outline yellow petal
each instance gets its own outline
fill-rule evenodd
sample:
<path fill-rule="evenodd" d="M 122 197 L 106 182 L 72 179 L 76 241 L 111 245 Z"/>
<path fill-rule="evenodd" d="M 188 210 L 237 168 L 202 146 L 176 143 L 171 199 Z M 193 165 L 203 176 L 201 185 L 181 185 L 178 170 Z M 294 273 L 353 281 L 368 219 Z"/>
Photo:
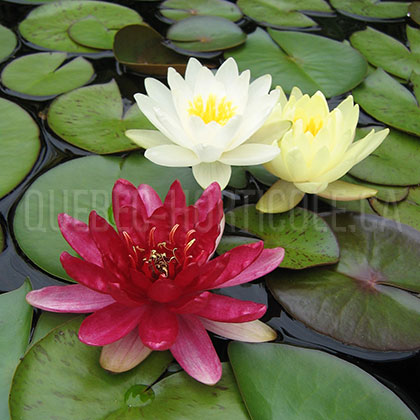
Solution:
<path fill-rule="evenodd" d="M 336 181 L 329 184 L 327 188 L 318 195 L 324 198 L 339 201 L 347 201 L 360 200 L 366 198 L 372 197 L 377 194 L 377 190 L 366 187 L 359 185 L 352 184 L 344 181 Z"/>

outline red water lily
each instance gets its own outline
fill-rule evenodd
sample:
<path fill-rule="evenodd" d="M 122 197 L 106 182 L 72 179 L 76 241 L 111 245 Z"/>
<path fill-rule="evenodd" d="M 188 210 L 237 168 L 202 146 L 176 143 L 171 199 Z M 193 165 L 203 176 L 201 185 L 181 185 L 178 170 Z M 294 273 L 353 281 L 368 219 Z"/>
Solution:
<path fill-rule="evenodd" d="M 35 307 L 54 312 L 93 313 L 82 322 L 79 332 L 79 339 L 86 344 L 103 347 L 100 362 L 104 368 L 117 372 L 125 371 L 137 365 L 153 350 L 170 350 L 177 361 L 192 377 L 206 384 L 214 384 L 221 378 L 221 364 L 206 330 L 229 338 L 247 341 L 268 341 L 275 337 L 274 331 L 258 320 L 265 312 L 265 305 L 212 293 L 207 290 L 237 285 L 251 281 L 271 271 L 278 266 L 284 255 L 283 248 L 263 249 L 263 242 L 240 246 L 216 258 L 210 260 L 223 232 L 224 219 L 220 188 L 216 182 L 208 187 L 193 206 L 186 206 L 185 195 L 178 180 L 173 183 L 163 203 L 155 191 L 148 184 L 137 187 L 121 178 L 115 184 L 112 195 L 114 218 L 118 232 L 93 210 L 90 214 L 88 225 L 65 214 L 58 215 L 59 225 L 64 237 L 81 258 L 62 252 L 61 262 L 67 274 L 80 284 L 48 287 L 30 292 L 26 300 Z"/>

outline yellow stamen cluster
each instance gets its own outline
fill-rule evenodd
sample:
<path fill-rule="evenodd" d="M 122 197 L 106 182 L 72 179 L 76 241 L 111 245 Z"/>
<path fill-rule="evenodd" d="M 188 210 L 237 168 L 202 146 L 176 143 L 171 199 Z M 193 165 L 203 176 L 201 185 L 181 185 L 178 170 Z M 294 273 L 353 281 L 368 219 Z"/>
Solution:
<path fill-rule="evenodd" d="M 205 102 L 200 94 L 193 98 L 193 102 L 189 102 L 190 106 L 188 110 L 189 115 L 194 115 L 199 117 L 207 124 L 212 121 L 214 121 L 223 126 L 227 124 L 230 119 L 235 115 L 237 107 L 232 105 L 232 101 L 227 100 L 226 96 L 218 100 L 215 94 L 210 94 Z"/>
<path fill-rule="evenodd" d="M 304 112 L 297 110 L 294 117 L 293 122 L 295 123 L 299 120 L 303 120 L 303 130 L 305 133 L 309 131 L 310 132 L 315 136 L 320 131 L 323 126 L 324 121 L 322 117 L 318 114 L 319 115 L 311 116 L 309 119 L 308 116 Z"/>

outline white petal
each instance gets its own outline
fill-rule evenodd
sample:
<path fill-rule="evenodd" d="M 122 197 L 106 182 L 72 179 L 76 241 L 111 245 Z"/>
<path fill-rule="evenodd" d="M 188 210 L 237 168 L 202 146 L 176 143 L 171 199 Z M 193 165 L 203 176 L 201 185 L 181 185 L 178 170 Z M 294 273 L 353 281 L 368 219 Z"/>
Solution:
<path fill-rule="evenodd" d="M 304 182 L 300 183 L 294 183 L 295 187 L 302 191 L 306 193 L 315 194 L 317 194 L 325 190 L 328 186 L 328 182 Z"/>
<path fill-rule="evenodd" d="M 280 150 L 277 146 L 273 146 L 262 144 L 254 144 L 248 143 L 240 146 L 233 150 L 224 153 L 219 160 L 221 162 L 230 165 L 241 166 L 252 165 L 256 165 L 270 161 L 279 154 Z"/>
<path fill-rule="evenodd" d="M 193 173 L 196 180 L 200 186 L 204 189 L 208 187 L 212 182 L 218 182 L 221 188 L 224 189 L 227 185 L 230 179 L 231 173 L 231 167 L 222 163 L 218 162 L 211 163 L 201 163 L 192 167 Z"/>
<path fill-rule="evenodd" d="M 287 120 L 276 120 L 269 123 L 266 122 L 262 127 L 247 140 L 245 144 L 250 143 L 256 143 L 272 145 L 282 139 L 284 135 L 292 126 L 292 122 Z"/>
<path fill-rule="evenodd" d="M 196 58 L 192 57 L 188 60 L 187 68 L 186 66 L 185 79 L 186 83 L 191 87 L 194 86 L 196 79 L 198 73 L 202 66 L 200 62 L 196 59 Z"/>
<path fill-rule="evenodd" d="M 359 185 L 353 184 L 343 181 L 339 180 L 329 184 L 327 188 L 318 194 L 320 196 L 331 200 L 342 201 L 347 201 L 360 200 L 366 198 L 372 197 L 376 195 L 378 191 L 374 189 Z"/>
<path fill-rule="evenodd" d="M 171 145 L 162 145 L 154 147 L 147 149 L 145 153 L 145 157 L 154 163 L 164 166 L 171 167 L 184 167 L 196 165 L 200 163 L 200 160 L 194 152 L 190 150 L 177 145 L 169 144 Z"/>
<path fill-rule="evenodd" d="M 172 141 L 165 136 L 160 132 L 155 130 L 137 129 L 131 129 L 126 131 L 125 130 L 125 135 L 141 147 L 146 149 L 157 146 L 165 144 L 172 144 Z"/>
<path fill-rule="evenodd" d="M 225 60 L 217 71 L 215 77 L 217 80 L 223 83 L 228 86 L 229 84 L 233 83 L 236 78 L 238 78 L 238 67 L 236 61 L 231 57 L 229 57 L 226 61 Z"/>

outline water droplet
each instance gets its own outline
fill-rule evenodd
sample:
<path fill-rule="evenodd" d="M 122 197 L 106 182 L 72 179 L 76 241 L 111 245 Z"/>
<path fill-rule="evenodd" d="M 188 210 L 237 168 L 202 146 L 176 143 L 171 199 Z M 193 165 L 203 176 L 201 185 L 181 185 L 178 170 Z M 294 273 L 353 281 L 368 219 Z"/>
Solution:
<path fill-rule="evenodd" d="M 132 407 L 137 407 L 145 405 L 149 403 L 154 400 L 155 396 L 154 390 L 146 385 L 141 384 L 137 384 L 130 387 L 126 392 L 124 396 L 124 400 L 127 406 Z"/>

